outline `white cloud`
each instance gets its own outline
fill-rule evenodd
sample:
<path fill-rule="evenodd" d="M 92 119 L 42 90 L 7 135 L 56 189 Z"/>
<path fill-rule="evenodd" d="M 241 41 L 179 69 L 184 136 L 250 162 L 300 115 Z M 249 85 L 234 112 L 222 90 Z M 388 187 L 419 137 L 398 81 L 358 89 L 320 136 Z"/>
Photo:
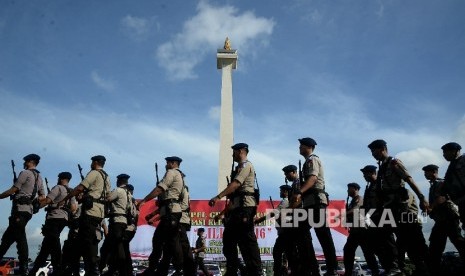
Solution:
<path fill-rule="evenodd" d="M 154 18 L 149 18 L 149 19 L 141 17 L 131 16 L 133 15 L 128 15 L 121 19 L 121 26 L 123 33 L 132 39 L 136 41 L 141 41 L 147 39 L 152 29 L 159 30 L 159 25 Z"/>
<path fill-rule="evenodd" d="M 231 47 L 241 49 L 241 54 L 246 55 L 248 54 L 253 55 L 254 47 L 251 46 L 259 44 L 266 45 L 269 37 L 272 33 L 275 22 L 271 19 L 256 16 L 253 12 L 248 11 L 241 13 L 232 6 L 215 7 L 205 1 L 201 1 L 198 5 L 197 9 L 198 13 L 193 17 L 184 23 L 183 28 L 180 33 L 176 34 L 173 39 L 159 46 L 156 52 L 156 56 L 160 66 L 167 70 L 168 76 L 171 80 L 179 80 L 197 78 L 194 68 L 204 59 L 211 49 L 222 47 L 226 37 L 230 38 L 233 46 Z"/>
<path fill-rule="evenodd" d="M 210 118 L 216 120 L 220 120 L 221 114 L 221 106 L 215 106 L 210 108 L 208 113 Z"/>
<path fill-rule="evenodd" d="M 116 85 L 114 81 L 112 80 L 105 79 L 99 75 L 96 71 L 92 71 L 91 74 L 91 78 L 94 83 L 100 88 L 108 92 L 110 92 L 114 90 Z"/>

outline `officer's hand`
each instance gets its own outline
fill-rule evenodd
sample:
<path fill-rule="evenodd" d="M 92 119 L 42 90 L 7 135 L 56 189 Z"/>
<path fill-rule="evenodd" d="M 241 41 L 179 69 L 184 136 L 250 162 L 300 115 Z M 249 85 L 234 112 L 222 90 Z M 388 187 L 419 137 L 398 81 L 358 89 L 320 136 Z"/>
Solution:
<path fill-rule="evenodd" d="M 215 198 L 210 199 L 209 203 L 208 203 L 210 207 L 211 207 L 215 206 L 216 202 L 217 201 L 219 200 L 218 196 L 213 197 Z"/>
<path fill-rule="evenodd" d="M 296 208 L 300 206 L 302 201 L 301 194 L 294 194 L 292 198 L 291 199 L 291 208 Z"/>
<path fill-rule="evenodd" d="M 149 214 L 145 216 L 145 220 L 148 222 L 156 215 L 152 212 L 153 213 L 149 213 Z"/>
<path fill-rule="evenodd" d="M 429 207 L 429 206 L 428 202 L 424 199 L 425 200 L 420 201 L 420 206 L 419 206 L 422 211 L 425 212 L 426 212 Z"/>
<path fill-rule="evenodd" d="M 136 200 L 136 207 L 139 209 L 144 203 L 145 205 L 145 200 L 141 199 L 143 200 Z"/>

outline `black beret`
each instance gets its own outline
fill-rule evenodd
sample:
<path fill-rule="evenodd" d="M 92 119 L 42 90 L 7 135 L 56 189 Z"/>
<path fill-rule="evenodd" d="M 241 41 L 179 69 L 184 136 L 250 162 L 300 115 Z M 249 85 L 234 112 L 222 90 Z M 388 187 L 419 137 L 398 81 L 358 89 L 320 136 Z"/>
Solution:
<path fill-rule="evenodd" d="M 317 144 L 315 140 L 311 138 L 307 137 L 303 138 L 297 140 L 302 144 L 306 146 L 313 147 L 311 146 L 316 146 Z"/>
<path fill-rule="evenodd" d="M 285 191 L 291 191 L 292 189 L 292 187 L 291 186 L 286 184 L 287 185 L 281 185 L 279 188 Z"/>
<path fill-rule="evenodd" d="M 461 150 L 461 146 L 457 143 L 455 142 L 451 142 L 446 144 L 441 147 L 442 150 Z"/>
<path fill-rule="evenodd" d="M 372 149 L 370 150 L 377 149 L 378 149 L 386 147 L 387 144 L 386 141 L 385 141 L 381 139 L 377 139 L 379 140 L 375 140 L 368 145 L 368 148 Z"/>
<path fill-rule="evenodd" d="M 183 162 L 182 161 L 182 159 L 176 156 L 169 156 L 171 157 L 166 157 L 165 160 L 168 161 L 175 161 L 179 163 Z"/>
<path fill-rule="evenodd" d="M 106 158 L 104 156 L 100 155 L 95 155 L 97 156 L 94 156 L 90 159 L 93 161 L 106 161 Z"/>
<path fill-rule="evenodd" d="M 432 164 L 425 166 L 421 169 L 424 171 L 436 171 L 440 168 L 436 165 Z"/>
<path fill-rule="evenodd" d="M 361 171 L 364 172 L 375 172 L 377 171 L 377 167 L 373 165 L 368 165 L 363 168 L 359 170 Z"/>
<path fill-rule="evenodd" d="M 234 150 L 238 150 L 243 148 L 248 149 L 248 145 L 245 143 L 238 143 L 230 147 Z"/>
<path fill-rule="evenodd" d="M 197 232 L 205 232 L 205 230 L 202 226 L 201 228 L 199 228 L 198 227 Z"/>
<path fill-rule="evenodd" d="M 66 179 L 70 180 L 72 178 L 72 174 L 69 172 L 62 172 L 58 174 L 58 177 L 61 179 Z"/>
<path fill-rule="evenodd" d="M 127 184 L 126 186 L 127 190 L 132 191 L 134 191 L 134 186 L 130 184 Z"/>
<path fill-rule="evenodd" d="M 354 187 L 355 189 L 360 190 L 360 185 L 356 183 L 350 183 L 346 185 L 349 187 Z"/>
<path fill-rule="evenodd" d="M 131 177 L 129 175 L 122 173 L 124 174 L 119 174 L 117 177 L 117 179 L 128 179 Z"/>
<path fill-rule="evenodd" d="M 40 156 L 36 154 L 29 154 L 23 157 L 24 162 L 25 161 L 28 161 L 33 160 L 38 162 L 40 160 Z"/>
<path fill-rule="evenodd" d="M 285 166 L 282 170 L 284 170 L 282 171 L 286 173 L 290 172 L 297 171 L 297 167 L 294 165 L 287 165 L 289 166 Z"/>

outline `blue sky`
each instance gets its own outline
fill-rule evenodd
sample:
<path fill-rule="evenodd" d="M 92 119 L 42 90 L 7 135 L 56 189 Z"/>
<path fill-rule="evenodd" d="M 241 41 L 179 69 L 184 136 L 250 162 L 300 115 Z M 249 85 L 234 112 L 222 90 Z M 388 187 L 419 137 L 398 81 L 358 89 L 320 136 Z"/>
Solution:
<path fill-rule="evenodd" d="M 234 120 L 234 142 L 248 142 L 251 151 L 249 156 L 256 168 L 262 196 L 278 198 L 278 186 L 283 184 L 282 167 L 299 161 L 298 138 L 309 136 L 319 142 L 316 151 L 325 167 L 327 189 L 331 199 L 346 199 L 346 183 L 355 182 L 365 185 L 359 169 L 368 164 L 375 164 L 367 147 L 372 140 L 380 138 L 387 140 L 390 153 L 403 161 L 424 193 L 428 193 L 428 184 L 422 175 L 421 166 L 435 162 L 444 175 L 447 164 L 439 147 L 453 140 L 465 146 L 465 93 L 465 2 L 420 0 L 362 1 L 260 1 L 52 1 L 0 1 L 0 165 L 0 180 L 4 191 L 11 186 L 11 177 L 10 159 L 21 165 L 23 156 L 33 152 L 43 157 L 38 169 L 54 184 L 59 171 L 71 171 L 74 176 L 71 186 L 78 184 L 77 162 L 87 169 L 92 155 L 102 154 L 107 157 L 106 169 L 113 178 L 120 173 L 130 173 L 137 197 L 143 197 L 155 184 L 154 161 L 163 167 L 165 156 L 176 155 L 183 158 L 182 169 L 186 174 L 193 199 L 208 199 L 215 195 L 217 177 L 221 73 L 216 67 L 216 51 L 228 36 L 239 55 L 238 68 L 233 74 Z M 34 257 L 44 216 L 43 212 L 33 218 L 28 227 L 30 235 L 30 255 Z M 8 200 L 1 200 L 0 210 L 5 223 L 11 205 Z"/>

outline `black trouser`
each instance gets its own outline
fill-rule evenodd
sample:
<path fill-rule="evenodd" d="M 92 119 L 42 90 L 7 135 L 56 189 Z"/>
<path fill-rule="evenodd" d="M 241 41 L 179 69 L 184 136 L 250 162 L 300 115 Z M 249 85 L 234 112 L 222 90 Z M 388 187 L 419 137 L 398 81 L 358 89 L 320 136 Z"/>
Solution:
<path fill-rule="evenodd" d="M 369 218 L 374 222 L 374 227 L 368 227 L 368 237 L 369 241 L 373 244 L 375 253 L 378 257 L 381 264 L 383 268 L 387 271 L 398 268 L 398 255 L 397 246 L 394 237 L 394 229 L 391 225 L 383 224 L 380 228 L 380 220 L 383 209 L 379 209 Z"/>
<path fill-rule="evenodd" d="M 51 256 L 51 262 L 53 266 L 53 275 L 61 275 L 62 271 L 62 255 L 61 248 L 60 235 L 65 226 L 68 224 L 68 220 L 61 218 L 63 219 L 47 219 L 44 224 L 42 228 L 42 233 L 44 237 L 39 253 L 34 262 L 34 266 L 30 272 L 31 275 L 35 275 L 38 270 L 46 264 L 46 261 L 49 255 Z"/>
<path fill-rule="evenodd" d="M 0 246 L 0 259 L 2 258 L 13 243 L 16 242 L 19 263 L 20 269 L 20 274 L 24 276 L 27 272 L 29 254 L 28 256 L 28 245 L 25 228 L 32 215 L 27 212 L 14 212 L 9 218 L 9 224 L 7 228 L 2 237 L 2 240 Z"/>
<path fill-rule="evenodd" d="M 94 276 L 98 275 L 98 244 L 99 240 L 97 239 L 96 232 L 100 225 L 103 219 L 101 218 L 90 216 L 85 214 L 81 214 L 79 221 L 79 230 L 78 234 L 79 244 L 81 250 L 81 254 L 84 260 L 84 267 L 86 276 Z"/>
<path fill-rule="evenodd" d="M 163 241 L 162 231 L 163 229 L 157 226 L 154 232 L 152 239 L 152 251 L 150 255 L 149 256 L 149 267 L 144 271 L 144 275 L 149 275 L 151 274 L 158 268 L 161 256 L 162 256 L 164 240 Z"/>
<path fill-rule="evenodd" d="M 275 242 L 273 249 L 273 268 L 274 274 L 275 276 L 279 275 L 279 276 L 283 275 L 284 270 L 283 261 L 283 255 L 285 252 L 289 241 L 285 238 L 285 233 L 279 233 L 279 231 L 284 232 L 284 230 L 283 229 L 278 231 L 278 236 Z"/>
<path fill-rule="evenodd" d="M 227 270 L 226 275 L 237 275 L 237 271 L 239 264 L 237 246 L 239 247 L 247 269 L 248 275 L 262 275 L 262 271 L 260 255 L 256 236 L 254 230 L 254 226 L 253 219 L 256 213 L 256 207 L 240 207 L 229 211 L 227 221 L 225 221 L 225 226 L 223 236 L 223 253 L 226 258 L 226 262 Z"/>
<path fill-rule="evenodd" d="M 157 270 L 156 275 L 166 275 L 168 271 L 170 260 L 173 265 L 176 271 L 183 271 L 183 256 L 179 239 L 180 239 L 180 233 L 181 231 L 179 222 L 181 217 L 181 213 L 169 213 L 169 214 L 162 216 L 157 228 L 160 230 L 160 240 L 164 242 L 162 249 L 163 253 L 163 259 L 168 260 L 162 264 Z"/>
<path fill-rule="evenodd" d="M 197 256 L 194 261 L 194 265 L 196 273 L 195 275 L 197 275 L 197 270 L 201 270 L 204 274 L 205 275 L 209 275 L 209 272 L 205 266 L 204 262 L 204 258 L 203 257 L 199 257 Z"/>
<path fill-rule="evenodd" d="M 123 237 L 123 243 L 124 253 L 126 260 L 126 267 L 128 275 L 131 275 L 133 272 L 132 260 L 131 256 L 130 247 L 130 243 L 133 238 L 135 234 L 135 230 L 133 231 L 131 231 L 125 230 Z"/>
<path fill-rule="evenodd" d="M 187 234 L 188 231 L 190 231 L 190 225 L 188 224 L 181 223 L 180 226 L 181 229 L 179 241 L 183 255 L 183 259 L 184 275 L 197 275 L 194 265 L 194 262 L 192 250 Z"/>
<path fill-rule="evenodd" d="M 286 249 L 286 254 L 289 259 L 289 265 L 291 269 L 291 275 L 296 276 L 314 276 L 319 275 L 319 268 L 314 249 L 312 242 L 312 239 L 310 231 L 311 227 L 308 220 L 299 221 L 297 227 L 284 228 L 284 233 L 288 241 L 288 245 Z"/>
<path fill-rule="evenodd" d="M 69 229 L 67 240 L 64 241 L 62 252 L 62 257 L 63 275 L 68 276 L 79 276 L 81 254 L 81 250 L 75 250 L 80 247 L 79 243 L 78 234 L 73 227 Z"/>
<path fill-rule="evenodd" d="M 322 247 L 325 258 L 328 273 L 329 272 L 337 272 L 337 260 L 334 243 L 332 237 L 330 229 L 326 221 L 326 206 L 321 204 L 313 207 L 307 207 L 308 212 L 310 217 L 314 223 L 318 225 L 314 227 L 315 233 Z"/>
<path fill-rule="evenodd" d="M 112 275 L 115 271 L 119 271 L 119 275 L 123 276 L 127 276 L 127 268 L 125 260 L 126 260 L 124 251 L 123 242 L 123 236 L 128 224 L 124 223 L 114 222 L 110 219 L 108 235 L 105 239 L 101 249 L 100 263 L 99 267 L 101 271 L 108 264 L 109 268 L 108 275 Z"/>
<path fill-rule="evenodd" d="M 355 255 L 357 247 L 360 246 L 363 252 L 364 256 L 369 268 L 371 269 L 373 275 L 379 275 L 379 271 L 377 261 L 372 246 L 367 238 L 368 230 L 364 229 L 351 229 L 345 245 L 343 249 L 344 253 L 344 259 L 345 275 L 352 275 L 353 268 L 355 259 Z"/>
<path fill-rule="evenodd" d="M 422 230 L 422 225 L 415 221 L 409 222 L 404 220 L 397 225 L 395 232 L 397 238 L 396 243 L 398 248 L 399 254 L 399 267 L 404 268 L 405 266 L 404 261 L 405 253 L 407 253 L 411 261 L 415 266 L 415 270 L 418 275 L 428 275 L 428 269 L 427 265 L 429 260 L 428 249 Z"/>
<path fill-rule="evenodd" d="M 430 266 L 432 271 L 431 275 L 440 275 L 440 270 L 442 258 L 442 255 L 445 249 L 448 237 L 459 253 L 463 263 L 465 264 L 465 240 L 461 234 L 461 230 L 459 224 L 459 219 L 451 219 L 447 220 L 436 221 L 432 229 L 431 234 L 429 238 L 430 243 L 429 246 L 429 251 L 431 263 Z"/>

